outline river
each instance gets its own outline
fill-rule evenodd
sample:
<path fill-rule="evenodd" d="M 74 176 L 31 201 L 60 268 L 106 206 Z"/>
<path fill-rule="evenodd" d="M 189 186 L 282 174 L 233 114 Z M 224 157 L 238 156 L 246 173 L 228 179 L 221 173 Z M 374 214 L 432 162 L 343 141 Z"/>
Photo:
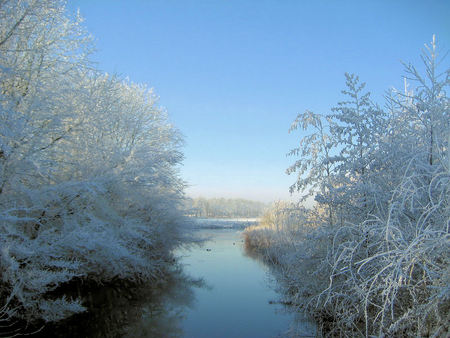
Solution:
<path fill-rule="evenodd" d="M 200 246 L 178 249 L 175 253 L 180 263 L 164 284 L 153 288 L 145 288 L 135 293 L 138 297 L 110 288 L 104 288 L 93 294 L 97 305 L 86 313 L 76 316 L 67 323 L 46 328 L 37 336 L 76 337 L 189 337 L 196 338 L 235 337 L 252 338 L 300 336 L 305 337 L 314 336 L 314 325 L 303 317 L 290 311 L 277 301 L 281 298 L 276 291 L 276 283 L 263 263 L 246 255 L 243 245 L 242 230 L 249 223 L 240 220 L 230 221 L 209 220 L 199 222 L 195 234 L 206 241 Z"/>
<path fill-rule="evenodd" d="M 280 305 L 277 301 L 282 297 L 275 292 L 276 284 L 269 271 L 268 267 L 261 262 L 246 255 L 243 244 L 242 231 L 249 222 L 245 220 L 200 220 L 196 236 L 209 239 L 202 246 L 188 249 L 178 250 L 177 254 L 186 274 L 196 278 L 202 278 L 205 284 L 203 288 L 194 288 L 193 303 L 184 309 L 184 315 L 180 325 L 184 337 L 287 337 L 300 333 L 304 336 L 314 336 L 314 324 L 300 315 L 290 312 L 284 305 Z"/>
<path fill-rule="evenodd" d="M 299 323 L 298 319 L 282 305 L 276 303 L 280 297 L 274 290 L 274 281 L 270 279 L 270 275 L 266 266 L 260 262 L 245 255 L 241 230 L 231 229 L 203 229 L 198 232 L 199 236 L 211 238 L 202 247 L 178 252 L 187 274 L 204 278 L 206 287 L 195 289 L 195 299 L 191 307 L 186 309 L 185 316 L 181 325 L 185 337 L 285 337 L 292 336 L 292 330 L 294 326 L 303 325 L 304 336 L 314 334 L 314 326 L 306 320 Z"/>

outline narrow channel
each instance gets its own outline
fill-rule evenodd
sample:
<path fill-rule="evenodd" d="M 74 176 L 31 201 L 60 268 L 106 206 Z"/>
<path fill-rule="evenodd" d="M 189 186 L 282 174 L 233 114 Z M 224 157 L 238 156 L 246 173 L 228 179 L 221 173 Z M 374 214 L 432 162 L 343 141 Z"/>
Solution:
<path fill-rule="evenodd" d="M 200 229 L 197 234 L 201 237 L 209 238 L 203 246 L 176 252 L 181 259 L 185 273 L 193 277 L 199 277 L 203 279 L 206 287 L 194 289 L 194 300 L 190 307 L 186 308 L 181 325 L 184 337 L 290 337 L 294 325 L 302 327 L 305 336 L 314 336 L 314 326 L 310 321 L 300 319 L 282 305 L 276 303 L 280 297 L 276 292 L 267 267 L 262 263 L 245 255 L 243 244 L 242 231 L 235 228 L 217 228 L 213 229 Z"/>

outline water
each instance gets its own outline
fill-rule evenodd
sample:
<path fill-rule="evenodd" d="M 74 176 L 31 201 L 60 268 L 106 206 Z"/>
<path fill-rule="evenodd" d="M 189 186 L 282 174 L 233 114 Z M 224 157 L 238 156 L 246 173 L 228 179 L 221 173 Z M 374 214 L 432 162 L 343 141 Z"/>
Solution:
<path fill-rule="evenodd" d="M 265 267 L 256 261 L 244 255 L 240 231 L 222 229 L 224 230 L 201 230 L 201 236 L 211 236 L 211 240 L 206 243 L 204 247 L 195 249 L 188 252 L 180 252 L 179 255 L 186 255 L 181 259 L 185 266 L 185 272 L 193 276 L 202 276 L 209 287 L 195 290 L 195 301 L 192 307 L 186 311 L 182 325 L 185 337 L 267 337 L 286 336 L 290 324 L 294 319 L 292 314 L 286 313 L 282 306 L 268 303 L 276 300 L 278 296 L 269 285 Z"/>
<path fill-rule="evenodd" d="M 249 226 L 258 224 L 261 218 L 231 218 L 223 219 L 211 218 L 209 219 L 192 219 L 193 225 L 194 223 L 194 228 L 199 229 L 238 229 L 242 230 Z"/>
<path fill-rule="evenodd" d="M 222 229 L 206 227 L 196 233 L 199 237 L 210 238 L 202 246 L 189 249 L 179 250 L 175 253 L 179 258 L 185 274 L 204 280 L 201 287 L 186 288 L 176 296 L 170 295 L 170 300 L 165 302 L 165 309 L 161 317 L 151 316 L 141 322 L 129 336 L 135 336 L 138 331 L 143 338 L 147 335 L 141 328 L 154 326 L 153 334 L 147 336 L 168 337 L 190 337 L 194 338 L 235 337 L 257 338 L 272 337 L 289 337 L 294 336 L 292 332 L 293 327 L 300 329 L 302 337 L 314 336 L 314 325 L 309 321 L 287 310 L 284 306 L 276 303 L 280 297 L 274 290 L 274 281 L 269 279 L 268 268 L 258 261 L 245 255 L 243 244 L 242 231 L 227 227 Z M 188 296 L 183 301 L 179 299 L 185 292 Z"/>
<path fill-rule="evenodd" d="M 243 244 L 241 225 L 236 228 L 203 227 L 196 232 L 200 237 L 209 238 L 203 246 L 177 250 L 176 254 L 179 258 L 183 270 L 175 270 L 169 281 L 157 288 L 142 290 L 137 298 L 128 297 L 121 292 L 105 289 L 103 299 L 100 306 L 73 319 L 72 324 L 42 332 L 46 337 L 59 336 L 59 332 L 63 332 L 65 337 L 191 337 L 199 338 L 230 337 L 291 337 L 293 325 L 302 330 L 301 336 L 314 336 L 314 324 L 287 310 L 284 306 L 276 302 L 281 298 L 274 290 L 274 280 L 270 281 L 267 266 L 245 255 Z"/>

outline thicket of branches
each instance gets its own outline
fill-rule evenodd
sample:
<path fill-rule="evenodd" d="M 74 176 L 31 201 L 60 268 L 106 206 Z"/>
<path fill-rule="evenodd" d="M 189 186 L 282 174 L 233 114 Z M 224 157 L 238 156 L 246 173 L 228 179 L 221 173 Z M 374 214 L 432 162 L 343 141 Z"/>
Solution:
<path fill-rule="evenodd" d="M 301 210 L 294 205 L 279 206 L 272 211 L 272 221 L 246 232 L 248 247 L 261 252 L 280 269 L 280 281 L 286 286 L 287 296 L 292 303 L 307 309 L 317 317 L 325 334 L 351 336 L 389 335 L 444 336 L 449 332 L 450 288 L 450 246 L 449 235 L 450 213 L 448 201 L 450 194 L 449 117 L 450 107 L 447 92 L 449 86 L 450 72 L 448 67 L 440 72 L 444 61 L 440 58 L 434 38 L 422 53 L 423 71 L 410 64 L 405 64 L 405 91 L 392 90 L 386 96 L 386 107 L 382 109 L 373 103 L 357 76 L 346 74 L 345 101 L 339 103 L 330 114 L 322 115 L 308 111 L 299 115 L 290 130 L 300 129 L 312 133 L 301 138 L 300 145 L 289 153 L 300 158 L 288 169 L 288 173 L 298 173 L 297 180 L 290 190 L 303 192 L 303 198 L 313 194 L 317 203 L 314 210 Z"/>
<path fill-rule="evenodd" d="M 90 37 L 83 27 L 81 18 L 67 16 L 64 2 L 59 0 L 0 0 L 0 302 L 0 326 L 11 319 L 55 321 L 84 310 L 81 300 L 54 296 L 60 288 L 74 281 L 105 283 L 120 280 L 139 282 L 153 280 L 164 274 L 164 267 L 171 261 L 170 250 L 183 239 L 179 227 L 182 217 L 179 211 L 183 198 L 183 184 L 178 175 L 177 167 L 183 157 L 180 148 L 182 141 L 178 132 L 168 121 L 165 111 L 158 107 L 157 98 L 149 88 L 98 72 L 89 61 L 92 45 Z"/>

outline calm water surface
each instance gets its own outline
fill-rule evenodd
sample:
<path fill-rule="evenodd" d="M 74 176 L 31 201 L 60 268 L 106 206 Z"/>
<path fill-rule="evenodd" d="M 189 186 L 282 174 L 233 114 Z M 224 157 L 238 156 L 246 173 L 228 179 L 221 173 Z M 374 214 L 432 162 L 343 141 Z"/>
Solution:
<path fill-rule="evenodd" d="M 291 336 L 290 329 L 295 325 L 302 325 L 304 335 L 312 335 L 314 331 L 313 325 L 307 321 L 299 321 L 281 305 L 269 303 L 280 298 L 269 284 L 267 268 L 261 263 L 245 255 L 240 231 L 229 229 L 201 230 L 198 235 L 211 238 L 203 247 L 178 252 L 185 267 L 186 273 L 194 277 L 202 277 L 208 287 L 195 289 L 193 303 L 185 311 L 181 326 L 184 337 L 282 337 Z"/>
<path fill-rule="evenodd" d="M 90 310 L 58 325 L 50 326 L 39 332 L 39 337 L 193 337 L 197 338 L 234 337 L 294 337 L 292 328 L 300 329 L 302 337 L 314 335 L 314 324 L 286 310 L 284 306 L 276 303 L 281 297 L 274 291 L 276 282 L 269 282 L 268 268 L 260 262 L 245 255 L 243 245 L 242 230 L 234 228 L 219 228 L 216 223 L 211 229 L 202 228 L 196 232 L 201 237 L 208 239 L 203 246 L 177 250 L 176 254 L 181 262 L 182 269 L 176 268 L 160 286 L 148 288 L 130 294 L 113 288 L 103 288 L 90 294 L 95 305 Z M 240 223 L 236 228 L 243 228 Z"/>

